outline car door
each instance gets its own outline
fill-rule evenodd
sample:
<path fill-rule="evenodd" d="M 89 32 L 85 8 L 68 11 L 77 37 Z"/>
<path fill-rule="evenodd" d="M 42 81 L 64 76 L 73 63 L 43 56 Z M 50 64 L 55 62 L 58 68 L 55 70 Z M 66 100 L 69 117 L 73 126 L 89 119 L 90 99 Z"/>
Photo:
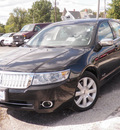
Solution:
<path fill-rule="evenodd" d="M 117 55 L 117 60 L 118 66 L 117 64 L 118 68 L 117 66 L 118 69 L 120 66 L 120 23 L 116 21 L 110 20 L 110 22 L 109 22 L 114 32 L 114 37 L 115 35 L 114 42 L 115 46 Z"/>
<path fill-rule="evenodd" d="M 116 52 L 116 44 L 114 44 L 110 46 L 102 47 L 101 49 L 98 53 L 98 59 L 97 63 L 99 75 L 100 80 L 103 80 L 110 77 L 111 76 L 116 73 L 118 65 L 117 60 L 118 62 L 118 56 L 117 56 L 118 54 Z M 111 26 L 110 28 L 110 24 L 106 21 L 105 21 L 101 23 L 98 28 L 97 38 L 97 42 L 98 44 L 101 40 L 106 39 L 110 39 L 114 40 L 114 36 Z"/>

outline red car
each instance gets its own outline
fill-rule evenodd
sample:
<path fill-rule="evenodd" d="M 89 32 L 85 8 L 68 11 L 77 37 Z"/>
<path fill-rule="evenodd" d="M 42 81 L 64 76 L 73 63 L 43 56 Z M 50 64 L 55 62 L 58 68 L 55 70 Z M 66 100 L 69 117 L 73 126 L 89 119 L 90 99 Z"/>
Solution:
<path fill-rule="evenodd" d="M 24 44 L 26 39 L 29 39 L 39 31 L 45 27 L 46 26 L 50 24 L 51 23 L 37 23 L 33 24 L 30 24 L 26 25 L 18 32 L 14 34 L 13 39 L 13 44 L 17 46 L 19 46 L 23 44 Z"/>

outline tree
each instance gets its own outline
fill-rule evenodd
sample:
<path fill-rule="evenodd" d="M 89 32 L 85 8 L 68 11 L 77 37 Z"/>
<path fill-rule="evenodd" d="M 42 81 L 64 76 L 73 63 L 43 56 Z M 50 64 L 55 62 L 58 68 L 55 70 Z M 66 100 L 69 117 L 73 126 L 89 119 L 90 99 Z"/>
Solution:
<path fill-rule="evenodd" d="M 110 6 L 107 11 L 107 17 L 109 18 L 120 19 L 120 0 L 112 0 L 112 3 L 108 5 Z"/>
<path fill-rule="evenodd" d="M 79 12 L 82 12 L 92 13 L 94 12 L 90 9 L 84 9 Z"/>
<path fill-rule="evenodd" d="M 30 23 L 35 23 L 34 16 L 33 10 L 34 11 L 33 9 L 28 9 L 27 20 L 28 25 Z"/>
<path fill-rule="evenodd" d="M 5 27 L 5 31 L 6 33 L 10 32 L 14 32 L 15 28 L 14 25 L 15 24 L 14 21 L 14 17 L 13 13 L 10 13 L 10 15 L 8 19 Z"/>
<path fill-rule="evenodd" d="M 27 12 L 25 9 L 17 8 L 15 9 L 14 10 L 14 15 L 13 13 L 14 17 L 14 24 L 16 27 L 16 31 L 18 31 L 26 24 L 26 20 Z"/>
<path fill-rule="evenodd" d="M 5 33 L 4 25 L 0 23 L 0 33 Z"/>
<path fill-rule="evenodd" d="M 36 23 L 50 22 L 51 10 L 52 6 L 51 2 L 50 2 L 46 0 L 38 0 L 40 1 L 35 1 L 37 2 L 33 3 L 32 8 L 28 10 L 28 22 L 31 22 L 32 21 Z"/>
<path fill-rule="evenodd" d="M 16 32 L 13 30 L 16 30 L 14 24 L 15 23 L 8 25 L 5 26 L 5 32 L 7 33 L 12 32 Z"/>
<path fill-rule="evenodd" d="M 61 17 L 62 13 L 61 15 L 59 8 L 56 7 L 56 12 L 57 18 L 56 19 L 57 21 L 61 21 Z M 52 11 L 51 9 L 51 15 L 50 20 L 51 18 L 51 22 L 55 22 L 55 10 L 54 7 Z"/>
<path fill-rule="evenodd" d="M 13 11 L 13 13 L 10 13 L 10 16 L 8 20 L 7 21 L 5 28 L 6 32 L 16 32 L 20 30 L 26 23 L 27 21 L 26 17 L 27 15 L 27 11 L 24 9 L 19 8 L 15 8 Z"/>
<path fill-rule="evenodd" d="M 104 18 L 104 12 L 100 12 L 99 17 Z"/>

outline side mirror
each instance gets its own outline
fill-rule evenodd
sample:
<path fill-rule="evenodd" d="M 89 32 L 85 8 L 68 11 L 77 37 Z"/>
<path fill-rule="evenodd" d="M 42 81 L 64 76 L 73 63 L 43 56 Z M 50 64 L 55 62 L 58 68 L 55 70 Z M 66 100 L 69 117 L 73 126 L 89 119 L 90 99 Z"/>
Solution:
<path fill-rule="evenodd" d="M 100 46 L 104 47 L 107 46 L 112 46 L 114 43 L 112 39 L 103 39 L 99 42 Z"/>
<path fill-rule="evenodd" d="M 96 44 L 94 49 L 92 49 L 96 52 L 100 51 L 102 48 L 103 47 L 108 46 L 112 46 L 114 43 L 112 39 L 103 39 L 98 43 Z"/>

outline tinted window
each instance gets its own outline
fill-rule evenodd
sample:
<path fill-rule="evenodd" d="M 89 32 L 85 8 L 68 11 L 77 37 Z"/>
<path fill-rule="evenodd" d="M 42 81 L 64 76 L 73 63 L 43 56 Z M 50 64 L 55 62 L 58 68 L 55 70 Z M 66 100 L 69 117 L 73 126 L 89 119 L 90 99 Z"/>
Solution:
<path fill-rule="evenodd" d="M 106 22 L 104 22 L 100 24 L 98 31 L 98 41 L 102 41 L 100 40 L 105 39 L 109 38 L 113 39 L 113 35 L 110 27 L 108 23 Z"/>
<path fill-rule="evenodd" d="M 36 25 L 34 31 L 36 31 L 36 32 L 40 30 L 40 28 L 41 30 L 40 25 Z"/>
<path fill-rule="evenodd" d="M 112 26 L 114 31 L 115 31 L 116 37 L 116 38 L 120 37 L 120 24 L 116 22 L 111 22 L 113 21 L 110 22 Z"/>

